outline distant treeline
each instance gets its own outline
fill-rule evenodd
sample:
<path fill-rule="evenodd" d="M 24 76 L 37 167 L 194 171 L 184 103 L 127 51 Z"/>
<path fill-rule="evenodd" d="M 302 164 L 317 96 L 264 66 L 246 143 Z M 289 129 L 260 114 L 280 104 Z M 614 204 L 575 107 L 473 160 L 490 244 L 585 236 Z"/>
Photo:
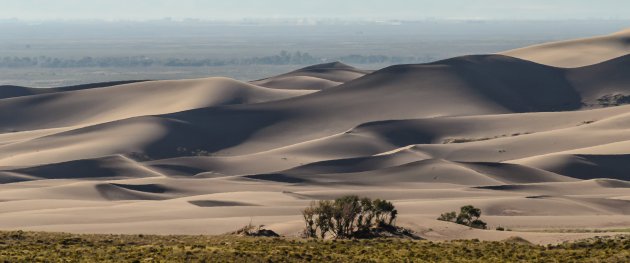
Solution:
<path fill-rule="evenodd" d="M 340 61 L 351 64 L 388 64 L 419 63 L 432 61 L 435 59 L 431 56 L 417 57 L 410 57 L 378 55 L 359 55 L 355 54 L 331 58 L 316 57 L 304 52 L 297 51 L 292 53 L 287 51 L 283 51 L 278 54 L 269 56 L 231 59 L 193 58 L 153 58 L 145 56 L 117 57 L 84 57 L 80 59 L 59 58 L 43 56 L 35 57 L 14 57 L 7 56 L 0 58 L 0 67 L 9 68 L 37 67 L 46 68 L 73 68 L 96 67 L 145 67 L 158 66 L 181 67 L 227 66 L 236 65 L 309 65 L 334 61 Z"/>

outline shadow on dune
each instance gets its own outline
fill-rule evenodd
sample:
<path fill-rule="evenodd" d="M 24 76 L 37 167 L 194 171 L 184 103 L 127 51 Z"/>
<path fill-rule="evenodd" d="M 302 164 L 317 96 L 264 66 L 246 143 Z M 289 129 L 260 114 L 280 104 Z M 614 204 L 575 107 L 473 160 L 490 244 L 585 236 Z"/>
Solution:
<path fill-rule="evenodd" d="M 158 176 L 158 174 L 145 169 L 133 161 L 121 156 L 116 155 L 99 158 L 91 159 L 75 160 L 66 162 L 49 164 L 18 169 L 10 170 L 14 172 L 27 175 L 41 179 L 84 179 L 95 178 L 102 179 L 109 178 L 114 179 L 137 178 Z"/>
<path fill-rule="evenodd" d="M 166 192 L 171 189 L 167 187 L 159 184 L 142 184 L 138 185 L 126 184 L 111 183 L 111 185 L 127 189 L 141 192 L 154 193 L 164 193 Z"/>
<path fill-rule="evenodd" d="M 193 176 L 200 173 L 206 172 L 206 170 L 188 166 L 183 165 L 169 164 L 155 164 L 151 167 L 162 171 L 163 170 L 168 171 L 168 174 L 180 175 L 189 176 Z"/>
<path fill-rule="evenodd" d="M 491 100 L 514 112 L 566 111 L 579 109 L 582 105 L 580 96 L 566 79 L 564 71 L 560 69 L 545 66 L 528 61 L 515 59 L 510 57 L 491 55 L 486 56 L 471 56 L 464 59 L 453 59 L 452 62 L 448 60 L 443 62 L 454 67 L 458 75 L 473 86 L 478 87 L 480 92 Z"/>
<path fill-rule="evenodd" d="M 94 186 L 95 188 L 102 197 L 108 200 L 160 200 L 169 199 L 170 197 L 166 195 L 161 195 L 173 190 L 165 186 L 158 184 L 150 184 L 134 185 L 126 184 L 104 183 L 102 184 L 98 184 Z"/>
<path fill-rule="evenodd" d="M 258 132 L 286 117 L 287 113 L 271 111 L 250 111 L 228 110 L 224 108 L 219 107 L 187 111 L 162 116 L 167 120 L 165 124 L 166 134 L 145 147 L 145 151 L 148 155 L 159 159 L 180 156 L 190 156 L 195 155 L 194 151 L 201 151 L 210 154 L 238 145 L 250 138 Z M 190 152 L 182 152 L 177 149 L 185 148 Z"/>
<path fill-rule="evenodd" d="M 201 207 L 222 207 L 241 206 L 258 206 L 256 205 L 242 202 L 230 201 L 209 200 L 194 200 L 192 201 L 187 201 L 191 204 Z"/>
<path fill-rule="evenodd" d="M 609 178 L 630 181 L 630 154 L 625 154 L 621 155 L 576 155 L 575 157 L 579 159 L 575 162 L 567 165 L 560 172 L 568 176 L 580 179 Z"/>
<path fill-rule="evenodd" d="M 142 82 L 148 80 L 130 80 L 126 81 L 117 81 L 94 83 L 77 85 L 60 87 L 50 88 L 33 88 L 20 86 L 6 85 L 0 85 L 0 99 L 27 96 L 40 94 L 60 92 L 80 90 L 87 89 L 107 87 L 118 85 Z"/>
<path fill-rule="evenodd" d="M 264 83 L 276 79 L 304 76 L 317 78 L 342 83 L 350 81 L 356 78 L 372 72 L 373 71 L 358 69 L 340 62 L 331 62 L 329 63 L 317 64 L 279 75 L 258 80 L 252 81 L 252 83 Z"/>
<path fill-rule="evenodd" d="M 243 177 L 258 180 L 270 181 L 282 183 L 298 184 L 299 183 L 306 183 L 310 182 L 310 180 L 293 176 L 277 173 L 273 174 L 266 174 L 248 175 Z"/>
<path fill-rule="evenodd" d="M 528 164 L 528 165 L 536 167 L 556 173 L 575 178 L 585 180 L 600 178 L 606 178 L 630 181 L 630 154 L 609 155 L 603 154 L 599 155 L 589 154 L 577 154 L 573 155 L 553 155 Z"/>

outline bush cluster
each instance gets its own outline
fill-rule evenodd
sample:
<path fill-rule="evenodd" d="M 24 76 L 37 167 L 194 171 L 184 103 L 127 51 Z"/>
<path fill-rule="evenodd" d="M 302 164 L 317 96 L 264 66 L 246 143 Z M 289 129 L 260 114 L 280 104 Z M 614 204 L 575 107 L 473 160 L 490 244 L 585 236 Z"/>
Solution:
<path fill-rule="evenodd" d="M 459 224 L 468 226 L 474 228 L 483 229 L 487 229 L 487 223 L 479 219 L 481 216 L 481 210 L 471 205 L 467 205 L 460 208 L 460 213 L 458 214 L 454 211 L 441 214 L 438 220 L 452 222 Z"/>
<path fill-rule="evenodd" d="M 329 200 L 323 200 L 311 203 L 311 205 L 303 210 L 302 213 L 305 223 L 304 236 L 311 238 L 326 238 L 329 233 L 336 239 L 343 238 L 350 238 L 361 232 L 366 232 L 375 227 L 386 226 L 393 225 L 398 213 L 393 204 L 386 200 L 377 199 L 373 200 L 365 197 L 361 198 L 355 195 L 349 195 L 337 199 L 333 201 Z"/>

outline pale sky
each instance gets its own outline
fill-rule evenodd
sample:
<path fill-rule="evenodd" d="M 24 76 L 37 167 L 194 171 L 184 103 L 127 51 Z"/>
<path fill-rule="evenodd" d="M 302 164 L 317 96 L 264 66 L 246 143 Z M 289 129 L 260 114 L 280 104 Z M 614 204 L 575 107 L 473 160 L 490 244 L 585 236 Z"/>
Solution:
<path fill-rule="evenodd" d="M 215 0 L 0 0 L 0 19 L 15 18 L 25 20 L 45 20 L 56 19 L 143 20 L 158 19 L 169 17 L 176 19 L 193 18 L 205 20 L 226 19 L 257 18 L 316 17 L 357 19 L 363 18 L 376 19 L 400 19 L 405 20 L 434 18 L 439 19 L 505 19 L 548 20 L 583 19 L 630 19 L 630 0 L 378 0 L 227 0 L 223 1 Z"/>

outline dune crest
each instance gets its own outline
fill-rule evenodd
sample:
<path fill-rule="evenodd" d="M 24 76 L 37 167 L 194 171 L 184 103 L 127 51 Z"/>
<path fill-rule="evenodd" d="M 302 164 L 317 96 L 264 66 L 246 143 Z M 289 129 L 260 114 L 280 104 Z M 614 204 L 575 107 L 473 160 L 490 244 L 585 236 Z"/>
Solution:
<path fill-rule="evenodd" d="M 580 39 L 541 44 L 502 52 L 501 54 L 528 60 L 547 65 L 559 67 L 572 68 L 586 66 L 598 63 L 618 57 L 630 54 L 630 29 L 626 29 L 609 35 Z"/>

